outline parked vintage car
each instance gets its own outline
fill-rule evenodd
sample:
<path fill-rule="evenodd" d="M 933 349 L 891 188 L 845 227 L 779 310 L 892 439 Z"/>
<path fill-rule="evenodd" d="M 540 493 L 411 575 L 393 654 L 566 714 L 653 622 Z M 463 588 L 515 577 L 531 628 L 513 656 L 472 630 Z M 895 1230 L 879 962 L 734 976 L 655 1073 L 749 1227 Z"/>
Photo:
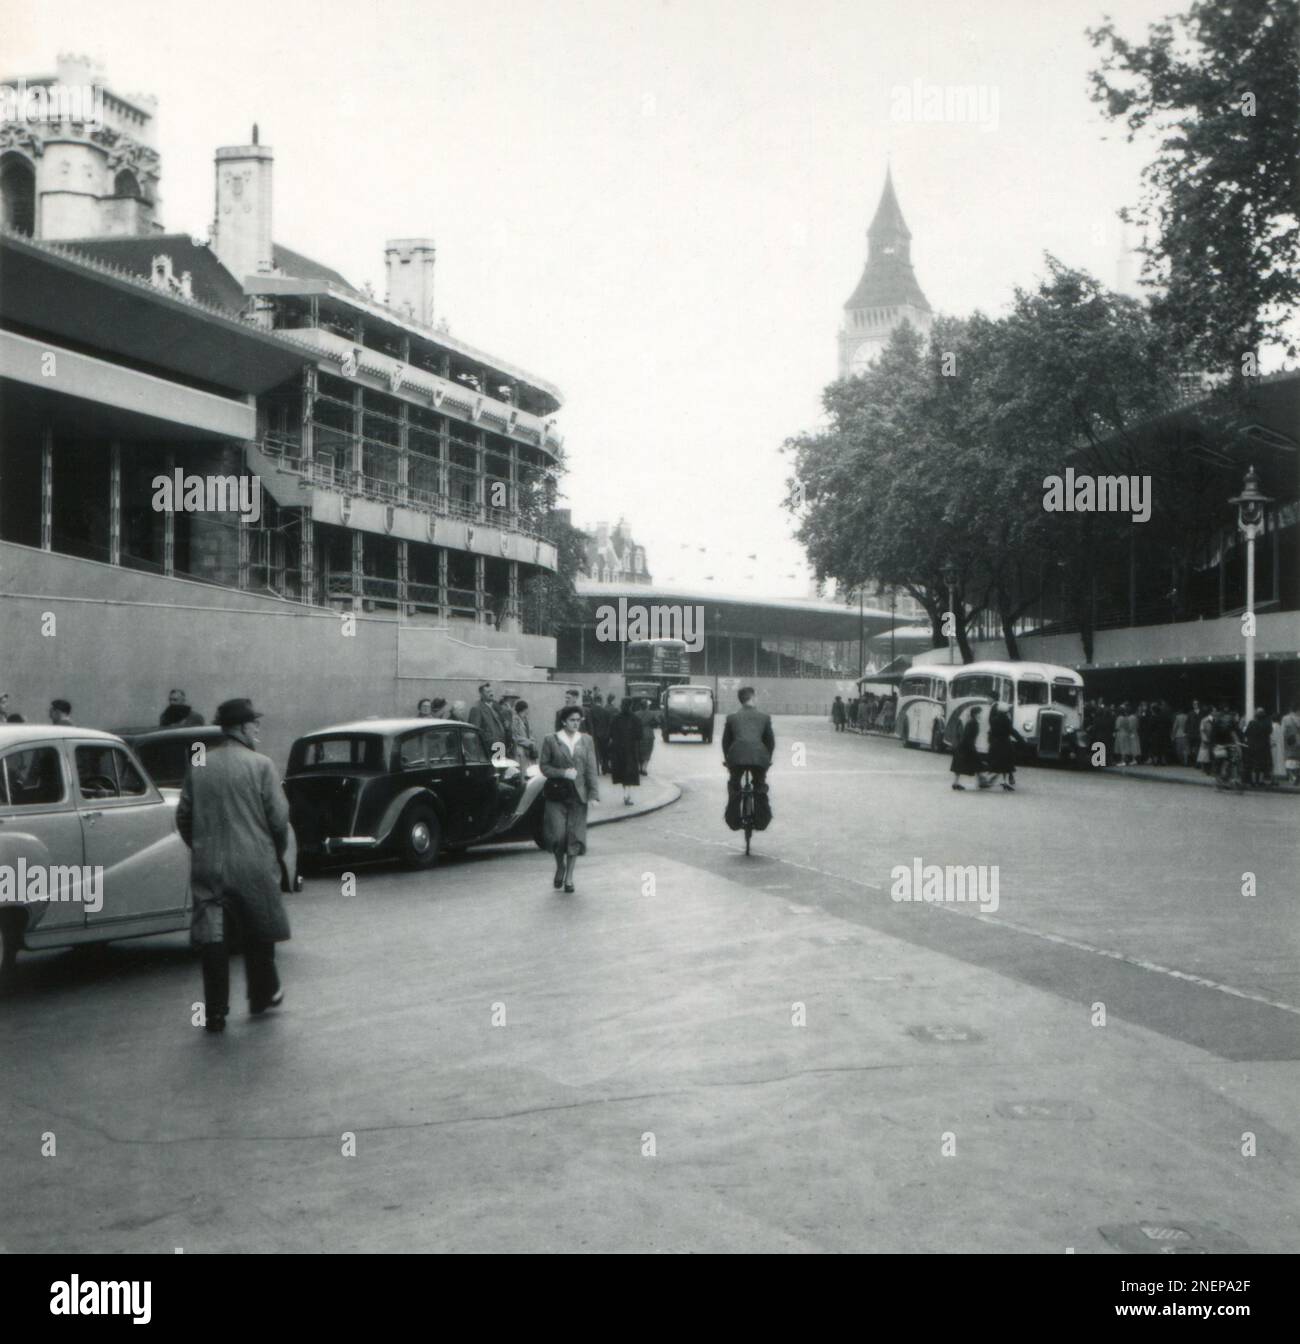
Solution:
<path fill-rule="evenodd" d="M 189 854 L 175 827 L 175 797 L 164 798 L 123 740 L 106 732 L 75 727 L 25 724 L 0 726 L 0 975 L 11 969 L 19 948 L 40 949 L 187 930 L 190 922 Z"/>
<path fill-rule="evenodd" d="M 532 839 L 541 846 L 543 776 L 534 764 L 523 771 L 513 759 L 494 760 L 488 742 L 476 728 L 456 720 L 407 719 L 363 720 L 322 729 L 298 739 L 291 748 L 285 784 L 303 865 L 354 855 L 396 857 L 413 869 L 433 866 L 440 851 L 491 842 Z"/>
<path fill-rule="evenodd" d="M 201 742 L 209 749 L 224 737 L 223 729 L 215 725 L 119 730 L 118 734 L 131 748 L 159 789 L 180 791 L 186 771 L 192 759 L 193 743 Z"/>
<path fill-rule="evenodd" d="M 714 691 L 710 686 L 681 685 L 670 687 L 664 692 L 662 714 L 662 739 L 668 743 L 671 734 L 698 734 L 704 744 L 710 743 L 713 738 L 715 713 Z"/>

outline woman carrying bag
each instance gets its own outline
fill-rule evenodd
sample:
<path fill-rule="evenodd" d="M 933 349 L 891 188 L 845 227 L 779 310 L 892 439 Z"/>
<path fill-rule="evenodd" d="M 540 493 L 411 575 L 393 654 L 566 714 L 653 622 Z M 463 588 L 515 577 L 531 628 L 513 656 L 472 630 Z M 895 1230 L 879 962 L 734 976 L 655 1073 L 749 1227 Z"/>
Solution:
<path fill-rule="evenodd" d="M 599 801 L 599 776 L 592 738 L 580 731 L 583 713 L 581 706 L 571 706 L 562 714 L 561 731 L 545 736 L 541 749 L 540 768 L 547 781 L 544 787 L 544 836 L 547 847 L 557 859 L 553 887 L 574 893 L 573 877 L 577 857 L 586 852 L 587 810 L 589 803 Z"/>

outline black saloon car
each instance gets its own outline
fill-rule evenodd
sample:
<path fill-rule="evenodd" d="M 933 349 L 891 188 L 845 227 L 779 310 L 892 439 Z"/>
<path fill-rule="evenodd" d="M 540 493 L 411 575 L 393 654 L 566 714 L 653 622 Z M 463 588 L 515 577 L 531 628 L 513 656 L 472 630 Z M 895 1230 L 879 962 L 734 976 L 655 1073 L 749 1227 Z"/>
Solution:
<path fill-rule="evenodd" d="M 194 744 L 201 743 L 209 750 L 224 737 L 223 729 L 215 725 L 119 730 L 119 734 L 134 751 L 159 789 L 181 789 L 185 774 L 194 757 Z"/>
<path fill-rule="evenodd" d="M 477 729 L 460 721 L 428 719 L 371 719 L 320 729 L 294 742 L 284 782 L 302 863 L 313 864 L 356 854 L 398 858 L 411 868 L 430 868 L 440 851 L 489 842 L 532 839 L 541 844 L 543 778 L 534 765 L 523 772 L 513 760 L 493 761 L 488 743 Z"/>

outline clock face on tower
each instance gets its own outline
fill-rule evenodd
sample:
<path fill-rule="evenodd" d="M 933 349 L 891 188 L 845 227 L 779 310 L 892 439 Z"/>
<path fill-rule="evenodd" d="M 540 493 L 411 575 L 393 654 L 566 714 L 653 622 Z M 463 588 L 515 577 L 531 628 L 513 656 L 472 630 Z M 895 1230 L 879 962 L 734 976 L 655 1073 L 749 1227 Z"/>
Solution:
<path fill-rule="evenodd" d="M 867 342 L 859 346 L 854 352 L 851 359 L 850 367 L 852 374 L 859 374 L 865 371 L 870 365 L 876 353 L 875 343 Z"/>

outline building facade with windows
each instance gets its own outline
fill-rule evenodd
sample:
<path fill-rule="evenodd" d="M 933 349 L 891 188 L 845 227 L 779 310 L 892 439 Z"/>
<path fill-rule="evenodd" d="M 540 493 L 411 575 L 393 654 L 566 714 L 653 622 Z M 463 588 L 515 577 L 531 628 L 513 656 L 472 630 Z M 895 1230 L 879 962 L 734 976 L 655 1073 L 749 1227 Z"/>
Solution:
<path fill-rule="evenodd" d="M 559 468 L 561 393 L 550 383 L 435 326 L 432 242 L 399 238 L 386 246 L 386 301 L 272 239 L 272 150 L 258 142 L 216 150 L 214 223 L 209 241 L 163 230 L 156 216 L 159 172 L 149 103 L 106 96 L 105 105 L 142 109 L 140 125 L 116 130 L 110 146 L 91 128 L 60 123 L 7 127 L 0 149 L 4 226 L 0 231 L 0 569 L 7 594 L 0 633 L 6 688 L 30 710 L 57 694 L 81 703 L 79 721 L 104 727 L 142 722 L 171 685 L 183 685 L 201 707 L 213 646 L 226 647 L 250 694 L 267 684 L 316 707 L 337 703 L 340 713 L 391 712 L 417 687 L 483 679 L 532 685 L 547 682 L 556 642 L 530 615 L 529 580 L 554 571 L 557 551 L 547 535 Z M 258 514 L 247 519 L 196 494 L 192 508 L 160 508 L 158 482 L 257 481 Z M 137 209 L 125 211 L 121 164 L 134 165 Z M 63 615 L 57 640 L 34 635 L 42 611 Z M 122 682 L 101 675 L 124 657 L 128 670 Z M 339 640 L 340 616 L 349 617 L 354 634 Z"/>

